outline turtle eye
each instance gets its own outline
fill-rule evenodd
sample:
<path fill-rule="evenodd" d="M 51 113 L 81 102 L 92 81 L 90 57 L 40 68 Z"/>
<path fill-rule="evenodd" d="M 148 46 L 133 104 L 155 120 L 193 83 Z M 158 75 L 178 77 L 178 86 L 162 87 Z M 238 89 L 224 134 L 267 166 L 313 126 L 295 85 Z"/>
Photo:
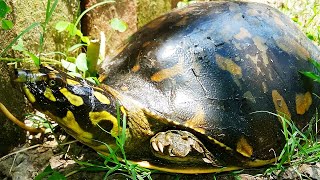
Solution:
<path fill-rule="evenodd" d="M 58 89 L 62 87 L 63 85 L 64 84 L 62 79 L 58 78 L 51 78 L 53 79 L 49 79 L 47 82 L 47 85 L 52 89 Z"/>
<path fill-rule="evenodd" d="M 52 87 L 56 86 L 56 81 L 53 79 L 49 80 L 49 83 L 48 83 L 50 87 Z"/>

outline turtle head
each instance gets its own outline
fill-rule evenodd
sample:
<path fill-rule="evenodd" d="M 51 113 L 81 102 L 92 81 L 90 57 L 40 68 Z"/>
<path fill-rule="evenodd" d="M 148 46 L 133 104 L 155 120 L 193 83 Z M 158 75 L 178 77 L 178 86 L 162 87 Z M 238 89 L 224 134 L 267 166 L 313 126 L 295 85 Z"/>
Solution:
<path fill-rule="evenodd" d="M 33 107 L 49 116 L 65 129 L 66 131 L 77 139 L 90 146 L 96 149 L 102 144 L 97 142 L 105 142 L 109 144 L 115 140 L 112 136 L 117 136 L 119 131 L 118 122 L 116 116 L 116 106 L 117 104 L 115 98 L 101 88 L 92 83 L 80 78 L 71 76 L 61 71 L 56 70 L 49 66 L 41 66 L 38 70 L 34 71 L 30 70 L 16 70 L 16 82 L 22 83 L 22 88 L 28 100 L 32 103 Z"/>

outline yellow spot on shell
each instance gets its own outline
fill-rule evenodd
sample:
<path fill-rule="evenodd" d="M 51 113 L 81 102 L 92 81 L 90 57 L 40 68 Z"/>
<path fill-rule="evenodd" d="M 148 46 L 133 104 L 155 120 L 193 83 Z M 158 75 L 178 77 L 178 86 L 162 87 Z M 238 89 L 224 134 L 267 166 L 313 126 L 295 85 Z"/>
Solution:
<path fill-rule="evenodd" d="M 238 142 L 237 144 L 236 151 L 243 155 L 243 156 L 247 157 L 251 157 L 251 156 L 253 153 L 253 148 L 252 148 L 244 137 L 241 137 Z"/>
<path fill-rule="evenodd" d="M 99 92 L 95 91 L 93 92 L 95 93 L 93 93 L 96 98 L 103 104 L 110 104 L 110 101 L 106 96 Z"/>
<path fill-rule="evenodd" d="M 202 108 L 198 106 L 197 111 L 192 118 L 186 121 L 184 125 L 193 129 L 200 133 L 205 134 L 205 130 L 204 128 L 206 127 L 205 114 Z"/>
<path fill-rule="evenodd" d="M 37 100 L 36 99 L 34 96 L 26 86 L 24 86 L 23 89 L 28 99 L 31 103 L 33 103 Z"/>
<path fill-rule="evenodd" d="M 90 133 L 83 130 L 76 121 L 74 115 L 71 111 L 68 111 L 65 117 L 61 119 L 58 119 L 57 122 L 62 124 L 62 126 L 66 127 L 68 131 L 71 135 L 73 135 L 79 139 L 85 142 L 91 142 L 91 140 L 93 137 L 94 136 Z M 71 130 L 72 132 L 69 131 Z"/>
<path fill-rule="evenodd" d="M 281 27 L 285 27 L 286 26 L 284 22 L 283 24 L 283 21 L 278 17 L 280 16 L 274 15 L 277 13 L 272 13 L 274 14 L 273 18 L 275 23 L 279 26 Z"/>
<path fill-rule="evenodd" d="M 113 125 L 113 126 L 110 133 L 111 133 L 111 135 L 115 137 L 116 136 L 118 135 L 118 131 L 119 129 L 118 125 L 117 118 L 113 116 L 113 115 L 106 111 L 103 111 L 99 112 L 89 112 L 89 117 L 93 125 L 97 125 L 100 121 L 105 121 L 103 120 L 111 121 Z"/>
<path fill-rule="evenodd" d="M 65 88 L 61 88 L 63 89 L 60 89 L 60 91 L 68 100 L 71 104 L 76 106 L 80 106 L 84 103 L 82 98 L 79 96 L 73 94 Z"/>
<path fill-rule="evenodd" d="M 151 80 L 155 82 L 160 82 L 166 79 L 172 78 L 173 77 L 177 75 L 182 73 L 183 71 L 183 67 L 182 63 L 177 63 L 177 64 L 170 68 L 164 69 L 157 72 L 151 76 Z"/>
<path fill-rule="evenodd" d="M 184 16 L 183 18 L 178 21 L 175 25 L 178 26 L 183 26 L 187 24 L 189 19 L 191 18 L 188 16 Z"/>
<path fill-rule="evenodd" d="M 222 57 L 223 56 L 217 55 L 216 56 L 216 61 L 220 69 L 225 70 L 229 72 L 233 75 L 236 75 L 240 77 L 241 79 L 242 75 L 242 70 L 240 66 L 239 66 L 230 59 Z"/>
<path fill-rule="evenodd" d="M 47 87 L 44 93 L 44 96 L 48 99 L 55 102 L 56 100 L 55 96 L 53 94 L 51 89 Z"/>
<path fill-rule="evenodd" d="M 267 55 L 267 51 L 268 47 L 266 44 L 266 40 L 260 37 L 256 36 L 253 39 L 253 41 L 257 48 L 258 49 L 260 50 L 260 54 L 262 58 L 262 61 L 264 64 L 265 65 L 269 64 L 269 60 Z"/>
<path fill-rule="evenodd" d="M 276 110 L 279 115 L 286 115 L 286 118 L 291 119 L 291 115 L 289 111 L 288 107 L 284 99 L 279 93 L 277 90 L 272 90 L 272 97 L 274 105 Z"/>
<path fill-rule="evenodd" d="M 262 82 L 262 86 L 264 94 L 265 92 L 266 94 L 268 90 L 267 87 L 266 82 Z"/>
<path fill-rule="evenodd" d="M 308 60 L 310 58 L 310 54 L 303 46 L 293 39 L 289 38 L 281 37 L 276 39 L 275 40 L 275 41 L 279 48 L 288 53 L 288 54 L 292 54 L 294 55 L 296 54 L 301 58 L 305 60 Z"/>
<path fill-rule="evenodd" d="M 250 91 L 246 91 L 243 96 L 245 98 L 253 103 L 257 103 L 256 102 L 255 98 Z"/>
<path fill-rule="evenodd" d="M 133 66 L 131 70 L 134 72 L 136 72 L 140 70 L 140 66 L 141 65 L 137 64 Z"/>
<path fill-rule="evenodd" d="M 247 53 L 245 57 L 251 61 L 252 62 L 253 62 L 256 68 L 257 73 L 258 75 L 262 72 L 259 66 L 258 67 L 259 56 L 260 55 L 256 54 L 252 56 L 248 54 Z"/>
<path fill-rule="evenodd" d="M 305 94 L 297 94 L 296 97 L 296 110 L 297 114 L 303 115 L 306 111 L 308 111 L 309 108 L 312 103 L 312 97 L 310 92 L 306 92 Z"/>
<path fill-rule="evenodd" d="M 251 8 L 253 9 L 248 9 L 247 12 L 248 15 L 253 16 L 258 16 L 259 14 L 259 12 L 255 9 Z"/>
<path fill-rule="evenodd" d="M 233 37 L 238 40 L 242 40 L 246 38 L 251 38 L 251 35 L 247 29 L 241 27 L 240 30 L 240 32 Z"/>
<path fill-rule="evenodd" d="M 79 85 L 80 83 L 74 80 L 66 78 L 68 79 L 66 79 L 67 83 L 67 84 L 72 85 Z"/>

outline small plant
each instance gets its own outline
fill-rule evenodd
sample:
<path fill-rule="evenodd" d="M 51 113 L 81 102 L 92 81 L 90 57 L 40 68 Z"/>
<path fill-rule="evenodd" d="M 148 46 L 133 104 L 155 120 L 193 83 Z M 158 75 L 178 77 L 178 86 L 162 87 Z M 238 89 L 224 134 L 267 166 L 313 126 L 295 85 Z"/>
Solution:
<path fill-rule="evenodd" d="M 11 12 L 11 8 L 8 6 L 4 0 L 0 0 L 0 14 L 1 28 L 4 30 L 9 30 L 13 28 L 13 22 L 7 19 L 6 20 L 6 15 Z"/>
<path fill-rule="evenodd" d="M 90 38 L 86 36 L 83 36 L 82 32 L 77 28 L 77 26 L 81 19 L 86 13 L 95 8 L 102 5 L 115 2 L 111 0 L 107 0 L 96 4 L 87 9 L 83 12 L 81 14 L 77 19 L 75 23 L 63 21 L 58 22 L 55 27 L 58 32 L 66 31 L 71 38 L 80 37 L 81 43 L 72 46 L 68 48 L 68 52 L 62 53 L 67 58 L 61 60 L 61 65 L 70 72 L 68 73 L 76 76 L 80 76 L 94 83 L 98 83 L 98 80 L 95 78 L 97 73 L 96 70 L 97 65 L 104 59 L 104 50 L 102 50 L 105 45 L 105 38 L 101 38 L 100 42 L 96 40 L 90 40 Z M 112 18 L 109 23 L 112 29 L 121 32 L 125 32 L 128 26 L 123 20 L 116 18 Z M 87 47 L 87 53 L 81 53 L 76 57 L 69 57 L 68 54 L 77 50 L 83 47 Z"/>
<path fill-rule="evenodd" d="M 12 47 L 18 42 L 18 44 L 14 50 L 22 51 L 25 55 L 32 59 L 35 65 L 38 66 L 40 65 L 40 56 L 37 56 L 33 53 L 26 50 L 23 45 L 21 38 L 23 35 L 29 32 L 34 28 L 40 26 L 42 31 L 38 32 L 40 33 L 39 46 L 39 55 L 42 52 L 44 43 L 45 36 L 44 35 L 46 31 L 47 26 L 52 17 L 54 11 L 57 5 L 58 1 L 59 0 L 54 0 L 54 2 L 53 2 L 50 0 L 48 0 L 47 3 L 46 13 L 45 20 L 44 22 L 35 22 L 25 29 L 15 37 L 7 47 L 0 53 L 0 57 L 1 57 Z M 1 0 L 0 1 L 0 5 L 2 1 L 3 3 L 5 3 Z M 5 58 L 1 60 L 7 60 Z M 1 9 L 0 11 L 1 13 Z"/>
<path fill-rule="evenodd" d="M 41 180 L 45 178 L 49 180 L 49 179 L 54 180 L 66 180 L 66 177 L 57 171 L 53 170 L 49 164 L 44 170 L 43 172 L 36 176 L 34 180 Z"/>
<path fill-rule="evenodd" d="M 285 2 L 280 9 L 283 12 L 287 15 L 295 22 L 299 25 L 299 26 L 306 34 L 309 39 L 315 42 L 319 45 L 320 43 L 320 27 L 318 24 L 319 20 L 320 8 L 319 10 L 320 5 L 319 1 L 302 1 L 290 0 L 286 0 Z"/>
<path fill-rule="evenodd" d="M 179 1 L 177 4 L 177 8 L 181 8 L 185 7 L 189 5 L 198 2 L 195 0 L 181 0 L 183 1 Z"/>
<path fill-rule="evenodd" d="M 320 74 L 319 76 L 320 70 L 320 63 L 313 59 L 309 59 L 309 60 L 313 65 L 314 66 L 316 71 L 315 72 L 305 71 L 301 71 L 299 72 L 306 76 L 319 83 L 320 83 Z"/>
<path fill-rule="evenodd" d="M 281 120 L 283 128 L 283 133 L 285 137 L 286 143 L 282 151 L 277 159 L 276 163 L 265 171 L 265 175 L 269 176 L 277 171 L 279 171 L 275 174 L 279 175 L 287 169 L 289 164 L 292 167 L 297 167 L 303 163 L 307 163 L 318 162 L 320 159 L 320 145 L 317 138 L 318 132 L 317 125 L 318 121 L 317 112 L 315 117 L 313 118 L 308 125 L 301 130 L 291 121 L 287 119 L 280 115 L 271 113 L 272 114 L 279 117 Z M 302 175 L 297 171 L 295 172 L 299 175 L 302 180 Z"/>

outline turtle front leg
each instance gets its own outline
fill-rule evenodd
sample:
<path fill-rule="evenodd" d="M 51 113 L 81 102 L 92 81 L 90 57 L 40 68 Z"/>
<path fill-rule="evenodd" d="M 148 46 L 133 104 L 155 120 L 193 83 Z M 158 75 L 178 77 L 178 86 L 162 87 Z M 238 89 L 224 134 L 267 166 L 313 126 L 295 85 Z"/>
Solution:
<path fill-rule="evenodd" d="M 160 132 L 151 138 L 150 143 L 156 155 L 167 159 L 171 159 L 175 158 L 175 160 L 180 159 L 184 162 L 184 159 L 191 159 L 187 156 L 189 155 L 193 157 L 197 156 L 201 158 L 205 163 L 209 163 L 215 165 L 217 164 L 214 159 L 212 154 L 208 151 L 198 138 L 191 133 L 187 131 L 177 130 L 171 130 L 164 132 Z"/>

